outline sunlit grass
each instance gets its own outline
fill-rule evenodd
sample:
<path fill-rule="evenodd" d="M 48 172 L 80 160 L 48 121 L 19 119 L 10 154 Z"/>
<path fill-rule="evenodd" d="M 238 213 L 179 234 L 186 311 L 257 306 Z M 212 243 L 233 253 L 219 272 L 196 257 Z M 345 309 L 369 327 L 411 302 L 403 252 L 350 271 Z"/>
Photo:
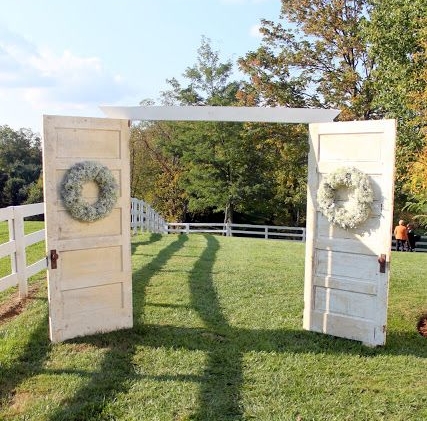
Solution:
<path fill-rule="evenodd" d="M 48 340 L 48 311 L 45 282 L 24 313 L 0 325 L 0 420 L 201 420 L 275 420 L 279 421 L 296 420 L 427 420 L 427 341 L 416 332 L 415 323 L 421 312 L 427 309 L 427 276 L 426 253 L 393 253 L 387 344 L 382 348 L 366 348 L 358 342 L 302 331 L 304 244 L 295 242 L 220 237 L 207 235 L 169 235 L 146 234 L 133 238 L 134 329 L 77 339 L 53 345 Z"/>

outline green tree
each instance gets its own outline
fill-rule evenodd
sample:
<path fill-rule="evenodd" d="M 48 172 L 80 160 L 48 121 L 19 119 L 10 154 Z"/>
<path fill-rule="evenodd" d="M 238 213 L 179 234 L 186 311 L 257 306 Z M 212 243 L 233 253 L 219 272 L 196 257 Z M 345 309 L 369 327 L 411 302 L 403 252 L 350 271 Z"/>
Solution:
<path fill-rule="evenodd" d="M 42 169 L 41 141 L 38 135 L 34 134 L 31 130 L 23 129 L 16 131 L 7 126 L 0 126 L 0 206 L 18 205 L 23 203 L 27 200 L 29 192 L 29 186 L 38 180 Z"/>
<path fill-rule="evenodd" d="M 179 185 L 188 193 L 188 208 L 190 212 L 201 214 L 212 212 L 223 212 L 225 220 L 232 222 L 235 210 L 242 212 L 257 198 L 264 185 L 262 172 L 258 170 L 262 167 L 262 159 L 253 144 L 253 139 L 243 138 L 243 123 L 202 122 L 198 123 L 175 123 L 174 139 L 165 138 L 162 147 L 165 153 L 178 158 L 183 170 L 179 178 Z M 231 80 L 233 65 L 231 61 L 221 62 L 218 52 L 212 50 L 209 39 L 203 38 L 201 46 L 198 50 L 197 64 L 186 69 L 183 75 L 188 84 L 184 86 L 174 78 L 168 81 L 173 89 L 163 93 L 164 103 L 186 105 L 237 105 L 237 94 L 242 82 Z"/>
<path fill-rule="evenodd" d="M 262 44 L 257 51 L 250 52 L 238 61 L 241 69 L 250 76 L 251 84 L 246 86 L 246 92 L 242 97 L 246 103 L 257 103 L 273 105 L 338 108 L 342 111 L 339 117 L 342 120 L 375 118 L 379 116 L 373 104 L 372 73 L 374 62 L 369 56 L 363 30 L 365 25 L 368 5 L 368 0 L 283 0 L 279 23 L 263 20 L 261 30 L 263 37 Z"/>
<path fill-rule="evenodd" d="M 411 188 L 418 184 L 410 179 L 417 176 L 417 168 L 413 164 L 420 158 L 423 163 L 423 149 L 427 143 L 424 132 L 426 125 L 426 92 L 427 80 L 426 63 L 427 32 L 425 28 L 427 20 L 427 3 L 423 0 L 372 0 L 371 18 L 367 30 L 368 37 L 371 48 L 371 53 L 377 64 L 374 74 L 376 97 L 374 103 L 387 118 L 396 118 L 398 122 L 398 132 L 396 156 L 396 183 L 395 208 L 398 213 L 409 196 L 420 194 Z"/>
<path fill-rule="evenodd" d="M 166 220 L 179 222 L 185 220 L 188 207 L 188 200 L 186 192 L 179 184 L 183 170 L 180 160 L 180 156 L 176 148 L 171 147 L 174 142 L 174 131 L 178 126 L 167 122 L 152 122 L 150 123 L 142 123 L 132 128 L 130 141 L 131 159 L 131 195 L 145 200 L 151 204 Z"/>

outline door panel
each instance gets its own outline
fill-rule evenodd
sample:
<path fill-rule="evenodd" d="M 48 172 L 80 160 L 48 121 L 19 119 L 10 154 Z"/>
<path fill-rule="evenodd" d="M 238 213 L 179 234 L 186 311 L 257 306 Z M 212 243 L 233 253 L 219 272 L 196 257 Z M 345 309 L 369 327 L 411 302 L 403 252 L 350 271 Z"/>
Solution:
<path fill-rule="evenodd" d="M 128 121 L 107 119 L 52 116 L 44 116 L 44 140 L 43 149 L 46 231 L 48 256 L 51 249 L 58 253 L 57 268 L 53 268 L 50 260 L 48 271 L 50 335 L 52 341 L 57 342 L 77 336 L 109 331 L 132 326 L 132 296 L 130 250 L 130 213 L 128 129 Z M 63 205 L 60 195 L 60 187 L 67 170 L 75 164 L 87 160 L 96 161 L 108 167 L 118 184 L 118 199 L 111 213 L 104 218 L 93 222 L 83 222 L 72 218 Z M 94 182 L 84 183 L 82 195 L 90 204 L 97 200 L 98 188 Z"/>
<path fill-rule="evenodd" d="M 389 273 L 389 263 L 391 247 L 395 136 L 395 120 L 390 120 L 310 124 L 310 142 L 307 211 L 307 233 L 304 302 L 304 328 L 310 330 L 361 341 L 368 345 L 380 345 L 385 343 Z M 323 177 L 341 167 L 355 167 L 369 176 L 374 193 L 374 200 L 369 218 L 357 228 L 346 230 L 330 223 L 318 209 L 317 192 Z M 338 206 L 347 200 L 347 192 L 338 191 L 334 200 Z M 386 271 L 382 274 L 379 269 L 378 257 L 383 254 L 386 256 Z"/>

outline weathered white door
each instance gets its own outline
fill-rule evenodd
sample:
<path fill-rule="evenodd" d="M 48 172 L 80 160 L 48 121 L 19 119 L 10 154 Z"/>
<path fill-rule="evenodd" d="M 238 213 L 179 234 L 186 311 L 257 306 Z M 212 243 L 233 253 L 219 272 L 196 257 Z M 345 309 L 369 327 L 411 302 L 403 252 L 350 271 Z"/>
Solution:
<path fill-rule="evenodd" d="M 50 337 L 53 342 L 98 332 L 104 332 L 132 326 L 132 296 L 130 250 L 130 213 L 128 127 L 128 120 L 51 116 L 44 116 L 44 135 L 43 146 L 45 211 L 47 246 L 47 252 L 49 257 L 48 282 Z M 111 213 L 105 217 L 94 222 L 83 222 L 72 218 L 64 207 L 60 194 L 60 190 L 63 178 L 68 169 L 75 164 L 84 161 L 95 161 L 105 166 L 110 170 L 118 185 L 118 199 Z M 83 198 L 91 204 L 98 199 L 98 187 L 93 181 L 83 184 Z M 57 254 L 56 268 L 50 257 Z"/>
<path fill-rule="evenodd" d="M 305 329 L 360 341 L 371 346 L 384 344 L 386 333 L 389 267 L 391 244 L 395 144 L 395 120 L 384 120 L 313 124 L 310 125 L 310 142 L 307 211 L 307 234 L 305 272 L 304 307 L 304 320 L 303 324 Z M 318 209 L 317 193 L 321 179 L 340 167 L 355 167 L 369 176 L 374 193 L 371 216 L 357 228 L 345 230 L 331 223 Z M 386 261 L 384 274 L 380 270 L 378 259 L 381 255 L 385 255 Z M 345 201 L 345 197 L 336 197 L 337 203 L 340 199 Z"/>

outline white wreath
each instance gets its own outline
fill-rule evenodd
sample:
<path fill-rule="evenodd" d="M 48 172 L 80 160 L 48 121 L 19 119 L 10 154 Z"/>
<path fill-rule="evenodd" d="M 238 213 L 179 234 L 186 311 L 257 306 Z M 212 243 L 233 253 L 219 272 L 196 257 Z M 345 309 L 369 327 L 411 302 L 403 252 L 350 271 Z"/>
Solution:
<path fill-rule="evenodd" d="M 61 187 L 61 196 L 65 207 L 74 219 L 86 222 L 92 222 L 105 217 L 111 212 L 117 200 L 117 194 L 118 186 L 114 177 L 109 169 L 100 163 L 92 161 L 86 161 L 77 163 L 70 168 L 65 175 Z M 82 191 L 84 183 L 94 181 L 98 185 L 99 191 L 99 196 L 97 202 L 91 205 L 82 196 Z"/>
<path fill-rule="evenodd" d="M 355 228 L 368 219 L 371 211 L 371 205 L 373 201 L 374 195 L 368 176 L 356 168 L 352 167 L 342 167 L 326 176 L 319 186 L 317 199 L 320 210 L 324 216 L 328 219 L 328 221 L 345 229 Z M 335 199 L 336 192 L 341 188 L 349 189 L 349 197 L 344 206 L 337 206 Z"/>

